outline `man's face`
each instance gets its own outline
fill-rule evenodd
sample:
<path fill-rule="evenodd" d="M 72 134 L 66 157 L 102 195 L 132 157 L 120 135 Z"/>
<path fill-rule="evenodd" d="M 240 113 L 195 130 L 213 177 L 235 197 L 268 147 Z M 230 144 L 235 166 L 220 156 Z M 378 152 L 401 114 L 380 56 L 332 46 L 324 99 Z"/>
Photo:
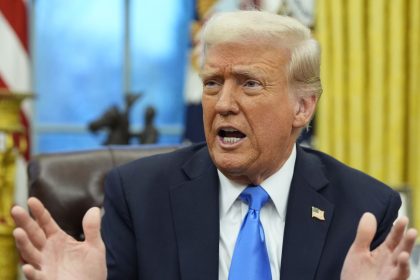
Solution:
<path fill-rule="evenodd" d="M 211 157 L 217 167 L 230 179 L 245 184 L 258 184 L 278 170 L 288 158 L 294 145 L 297 132 L 304 124 L 298 123 L 296 117 L 299 105 L 297 99 L 288 91 L 287 70 L 287 64 L 289 60 L 289 53 L 287 49 L 259 43 L 244 44 L 234 43 L 222 43 L 210 47 L 207 51 L 204 65 L 200 75 L 203 81 L 203 97 L 202 101 L 205 133 Z"/>

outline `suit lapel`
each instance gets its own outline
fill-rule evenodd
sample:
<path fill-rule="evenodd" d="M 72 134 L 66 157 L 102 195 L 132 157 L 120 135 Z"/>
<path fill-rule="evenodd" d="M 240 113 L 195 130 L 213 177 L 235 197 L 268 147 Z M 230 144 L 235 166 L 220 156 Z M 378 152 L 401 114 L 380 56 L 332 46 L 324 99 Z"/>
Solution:
<path fill-rule="evenodd" d="M 185 280 L 202 279 L 218 279 L 219 239 L 219 182 L 216 169 L 212 163 L 206 147 L 197 152 L 192 159 L 182 167 L 189 180 L 172 188 L 170 193 L 173 216 L 178 248 L 181 278 Z"/>
<path fill-rule="evenodd" d="M 288 202 L 283 244 L 282 261 L 280 275 L 281 280 L 308 279 L 314 279 L 319 262 L 330 223 L 333 216 L 334 205 L 323 197 L 319 192 L 328 185 L 328 181 L 324 175 L 321 162 L 298 146 L 296 162 Z M 324 221 L 316 218 L 312 218 L 312 206 L 324 211 L 325 217 Z"/>

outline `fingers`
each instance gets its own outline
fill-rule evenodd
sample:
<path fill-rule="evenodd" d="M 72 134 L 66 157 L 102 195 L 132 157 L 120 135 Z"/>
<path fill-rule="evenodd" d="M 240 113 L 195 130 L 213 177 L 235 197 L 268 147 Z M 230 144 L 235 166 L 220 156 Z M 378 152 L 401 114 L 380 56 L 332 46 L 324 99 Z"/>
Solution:
<path fill-rule="evenodd" d="M 36 222 L 29 215 L 26 210 L 19 206 L 14 206 L 11 211 L 11 214 L 17 226 L 23 229 L 27 234 L 32 242 L 34 246 L 41 250 L 46 240 L 45 234 Z"/>
<path fill-rule="evenodd" d="M 403 252 L 399 254 L 397 260 L 397 266 L 395 271 L 394 272 L 394 277 L 391 279 L 398 280 L 406 280 L 410 276 L 410 272 L 409 255 L 407 252 Z"/>
<path fill-rule="evenodd" d="M 405 270 L 404 263 L 400 264 L 400 258 L 406 254 L 409 257 L 414 247 L 416 239 L 417 233 L 416 229 L 410 229 L 405 232 L 405 229 L 408 223 L 408 218 L 402 217 L 397 220 L 387 238 L 384 243 L 392 253 L 392 262 L 397 265 L 397 270 L 404 275 Z M 400 279 L 405 279 L 404 277 Z M 409 266 L 408 271 L 409 273 Z"/>
<path fill-rule="evenodd" d="M 91 207 L 86 213 L 83 219 L 83 227 L 85 238 L 87 242 L 97 246 L 102 246 L 103 244 L 101 237 L 100 230 L 100 224 L 101 218 L 100 213 L 100 209 L 96 207 Z"/>
<path fill-rule="evenodd" d="M 32 265 L 26 264 L 22 266 L 22 269 L 24 274 L 27 279 L 28 280 L 44 280 L 46 279 L 42 273 L 34 268 Z"/>
<path fill-rule="evenodd" d="M 395 250 L 402 240 L 404 236 L 405 228 L 406 227 L 408 223 L 408 219 L 406 217 L 402 217 L 397 219 L 389 234 L 384 242 L 385 246 L 387 246 L 391 251 Z"/>
<path fill-rule="evenodd" d="M 410 255 L 415 245 L 417 236 L 417 232 L 415 229 L 411 228 L 406 232 L 402 242 L 400 243 L 400 247 L 397 249 L 400 249 L 400 251 L 406 252 Z"/>
<path fill-rule="evenodd" d="M 59 231 L 60 229 L 59 227 L 51 216 L 47 209 L 44 206 L 39 200 L 33 197 L 32 197 L 28 199 L 28 204 L 31 211 L 37 222 L 41 228 L 45 233 L 46 237 L 50 236 L 55 233 Z"/>
<path fill-rule="evenodd" d="M 16 245 L 23 259 L 30 264 L 36 267 L 38 267 L 41 261 L 41 256 L 40 252 L 32 243 L 28 237 L 28 236 L 24 230 L 20 228 L 16 228 L 13 232 L 14 237 L 16 242 Z"/>
<path fill-rule="evenodd" d="M 370 251 L 370 246 L 376 232 L 377 224 L 376 219 L 373 214 L 369 213 L 364 213 L 360 220 L 357 231 L 355 239 L 353 243 L 352 248 L 355 250 L 365 250 Z"/>

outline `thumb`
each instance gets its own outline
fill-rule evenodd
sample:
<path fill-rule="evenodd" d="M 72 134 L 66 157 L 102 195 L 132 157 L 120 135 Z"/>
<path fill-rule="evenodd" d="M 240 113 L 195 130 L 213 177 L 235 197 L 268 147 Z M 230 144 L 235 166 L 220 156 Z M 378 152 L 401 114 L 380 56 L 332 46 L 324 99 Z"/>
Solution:
<path fill-rule="evenodd" d="M 358 227 L 356 236 L 352 246 L 352 249 L 357 250 L 366 250 L 370 251 L 370 246 L 376 232 L 377 226 L 377 222 L 375 217 L 373 214 L 366 212 L 368 213 L 364 213 L 360 220 Z"/>
<path fill-rule="evenodd" d="M 82 222 L 85 239 L 88 243 L 90 243 L 94 245 L 98 245 L 102 243 L 100 232 L 100 221 L 101 223 L 100 209 L 97 207 L 91 207 L 86 213 L 84 217 Z"/>

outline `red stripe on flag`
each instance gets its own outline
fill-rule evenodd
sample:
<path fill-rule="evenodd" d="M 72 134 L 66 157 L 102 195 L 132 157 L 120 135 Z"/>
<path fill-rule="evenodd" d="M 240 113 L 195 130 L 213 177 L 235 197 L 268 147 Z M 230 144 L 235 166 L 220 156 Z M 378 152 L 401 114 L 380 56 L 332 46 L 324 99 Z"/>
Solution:
<path fill-rule="evenodd" d="M 13 29 L 27 53 L 29 53 L 28 30 L 28 25 L 27 10 L 26 5 L 23 0 L 0 0 L 0 11 L 9 23 Z"/>
<path fill-rule="evenodd" d="M 0 88 L 6 88 L 7 90 L 8 86 L 7 85 L 3 80 L 0 74 Z"/>

